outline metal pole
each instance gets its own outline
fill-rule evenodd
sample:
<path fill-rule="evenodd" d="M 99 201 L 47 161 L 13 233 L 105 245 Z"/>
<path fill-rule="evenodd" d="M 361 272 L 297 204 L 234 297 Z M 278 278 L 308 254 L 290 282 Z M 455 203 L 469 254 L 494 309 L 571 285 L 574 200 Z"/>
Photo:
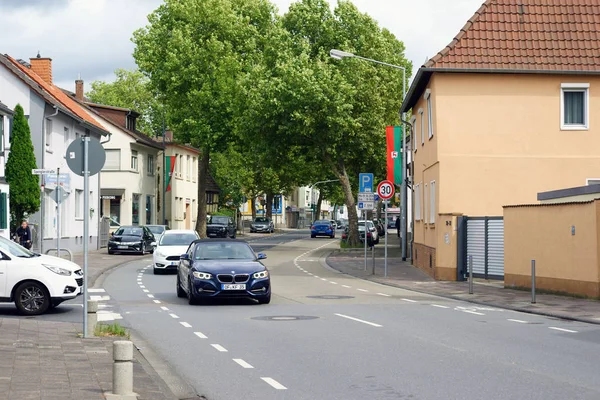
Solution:
<path fill-rule="evenodd" d="M 384 232 L 385 236 L 384 239 L 385 243 L 384 248 L 384 276 L 387 277 L 388 275 L 388 261 L 387 257 L 388 253 L 388 207 L 389 201 L 385 199 L 384 203 L 385 207 L 384 216 Z"/>
<path fill-rule="evenodd" d="M 536 262 L 535 260 L 531 260 L 531 289 L 532 299 L 531 303 L 534 304 L 536 303 L 536 286 L 535 288 L 536 281 L 535 272 L 536 266 Z"/>
<path fill-rule="evenodd" d="M 166 224 L 166 180 L 167 173 L 166 170 L 166 147 L 165 132 L 166 134 L 165 125 L 165 119 L 163 118 L 162 136 L 163 148 L 163 183 L 162 188 L 158 189 L 162 191 L 163 196 L 162 197 L 162 224 Z"/>
<path fill-rule="evenodd" d="M 84 308 L 83 313 L 83 332 L 84 338 L 89 338 L 87 324 L 88 302 L 87 304 L 88 296 L 87 278 L 88 266 L 88 259 L 89 213 L 89 168 L 88 164 L 89 160 L 89 136 L 83 136 L 84 149 L 83 153 L 84 165 L 84 202 L 83 209 L 84 225 L 83 240 L 84 238 L 83 247 L 83 286 L 84 290 L 83 301 Z"/>
<path fill-rule="evenodd" d="M 367 230 L 368 232 L 367 225 L 367 220 L 366 209 L 363 209 L 364 229 L 364 270 L 367 271 Z"/>
<path fill-rule="evenodd" d="M 406 125 L 402 122 L 402 175 L 401 196 L 402 200 L 401 215 L 402 249 L 402 261 L 406 261 L 407 257 L 407 212 L 408 208 L 407 199 L 407 176 L 406 178 L 407 171 L 406 167 L 407 163 L 406 138 Z M 405 68 L 402 68 L 403 74 L 403 101 L 406 94 L 406 72 Z M 406 120 L 404 112 L 402 115 L 402 120 Z"/>
<path fill-rule="evenodd" d="M 469 294 L 473 294 L 473 256 L 469 256 L 468 259 L 469 279 Z"/>
<path fill-rule="evenodd" d="M 56 195 L 57 213 L 57 257 L 61 257 L 61 223 L 60 225 L 61 219 L 61 209 L 62 195 L 60 185 L 60 168 L 57 168 L 56 180 L 55 197 Z"/>

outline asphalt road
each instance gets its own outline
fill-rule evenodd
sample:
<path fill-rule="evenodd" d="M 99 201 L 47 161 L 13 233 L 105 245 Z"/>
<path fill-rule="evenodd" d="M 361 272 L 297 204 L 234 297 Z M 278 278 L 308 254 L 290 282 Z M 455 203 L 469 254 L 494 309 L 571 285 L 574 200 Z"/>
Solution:
<path fill-rule="evenodd" d="M 310 239 L 301 234 L 304 239 L 289 241 L 297 236 L 286 235 L 250 242 L 255 248 L 268 254 L 265 264 L 271 269 L 273 296 L 271 305 L 257 305 L 250 301 L 231 301 L 192 306 L 175 295 L 175 275 L 153 275 L 148 262 L 133 263 L 117 270 L 107 277 L 103 285 L 123 317 L 121 323 L 134 329 L 200 394 L 210 399 L 438 399 L 599 399 L 600 395 L 597 364 L 600 357 L 600 330 L 597 326 L 484 307 L 380 285 L 346 276 L 326 268 L 322 256 L 339 241 L 328 239 Z"/>

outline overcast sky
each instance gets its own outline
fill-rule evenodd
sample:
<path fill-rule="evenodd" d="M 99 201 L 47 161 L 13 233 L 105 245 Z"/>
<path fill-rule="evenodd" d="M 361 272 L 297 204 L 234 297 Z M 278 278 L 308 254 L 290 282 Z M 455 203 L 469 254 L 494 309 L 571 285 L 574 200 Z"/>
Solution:
<path fill-rule="evenodd" d="M 134 68 L 132 34 L 134 30 L 147 24 L 147 15 L 161 4 L 163 0 L 0 0 L 0 53 L 27 60 L 40 52 L 42 57 L 52 57 L 54 83 L 66 89 L 74 90 L 74 82 L 80 74 L 89 90 L 89 83 L 95 80 L 111 81 L 114 77 L 113 71 L 118 68 Z M 369 14 L 405 44 L 407 58 L 413 62 L 414 74 L 427 58 L 434 55 L 450 42 L 466 22 L 485 0 L 354 0 L 354 4 L 362 11 Z M 294 0 L 272 0 L 278 7 L 283 14 Z M 334 6 L 337 0 L 330 0 Z"/>

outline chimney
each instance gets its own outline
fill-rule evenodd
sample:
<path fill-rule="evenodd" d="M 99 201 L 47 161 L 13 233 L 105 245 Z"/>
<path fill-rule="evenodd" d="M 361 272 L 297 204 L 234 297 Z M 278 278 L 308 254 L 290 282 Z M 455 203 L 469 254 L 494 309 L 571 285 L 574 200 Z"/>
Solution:
<path fill-rule="evenodd" d="M 47 83 L 52 84 L 52 58 L 41 57 L 38 50 L 38 55 L 34 58 L 30 58 L 31 70 L 35 73 Z"/>
<path fill-rule="evenodd" d="M 84 100 L 84 81 L 80 79 L 77 79 L 75 82 L 75 96 L 77 100 L 82 101 Z"/>

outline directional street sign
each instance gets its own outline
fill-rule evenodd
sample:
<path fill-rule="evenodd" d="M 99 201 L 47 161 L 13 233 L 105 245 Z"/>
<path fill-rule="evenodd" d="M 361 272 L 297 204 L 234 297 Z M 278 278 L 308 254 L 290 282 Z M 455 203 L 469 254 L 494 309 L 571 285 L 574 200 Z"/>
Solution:
<path fill-rule="evenodd" d="M 387 180 L 384 180 L 379 183 L 377 188 L 377 192 L 380 197 L 385 200 L 387 200 L 393 197 L 395 189 L 394 190 L 394 185 L 391 181 Z"/>
<path fill-rule="evenodd" d="M 52 174 L 56 174 L 56 170 L 52 169 L 32 169 L 32 174 L 37 175 Z"/>
<path fill-rule="evenodd" d="M 359 176 L 359 192 L 373 192 L 373 183 L 374 177 L 372 173 L 360 173 Z"/>

